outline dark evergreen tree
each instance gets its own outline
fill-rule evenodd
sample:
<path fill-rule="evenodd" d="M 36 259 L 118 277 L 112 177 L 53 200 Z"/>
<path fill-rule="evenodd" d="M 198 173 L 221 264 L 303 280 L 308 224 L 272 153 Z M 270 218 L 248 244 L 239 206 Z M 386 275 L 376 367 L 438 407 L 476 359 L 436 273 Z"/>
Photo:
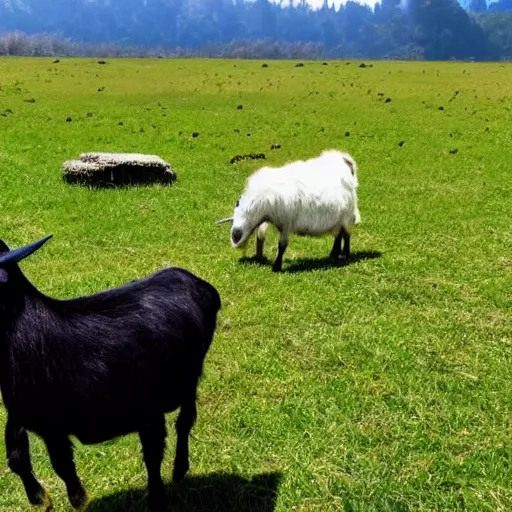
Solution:
<path fill-rule="evenodd" d="M 482 28 L 472 19 L 456 0 L 409 0 L 409 10 L 413 22 L 418 28 L 418 43 L 425 48 L 425 59 L 445 60 L 451 58 L 460 59 L 472 58 L 478 60 L 495 57 L 494 53 Z"/>

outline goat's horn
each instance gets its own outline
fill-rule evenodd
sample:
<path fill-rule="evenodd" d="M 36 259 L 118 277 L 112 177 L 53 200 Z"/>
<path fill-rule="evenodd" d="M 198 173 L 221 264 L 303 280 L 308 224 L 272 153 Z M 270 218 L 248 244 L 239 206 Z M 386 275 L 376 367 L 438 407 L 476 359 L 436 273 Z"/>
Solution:
<path fill-rule="evenodd" d="M 46 241 L 50 239 L 54 235 L 48 235 L 40 240 L 26 246 L 5 252 L 2 254 L 0 254 L 0 265 L 5 264 L 11 262 L 18 262 L 27 257 L 40 248 Z"/>
<path fill-rule="evenodd" d="M 219 224 L 228 222 L 232 222 L 233 221 L 233 217 L 231 217 L 227 218 L 221 219 L 215 222 L 215 224 Z"/>

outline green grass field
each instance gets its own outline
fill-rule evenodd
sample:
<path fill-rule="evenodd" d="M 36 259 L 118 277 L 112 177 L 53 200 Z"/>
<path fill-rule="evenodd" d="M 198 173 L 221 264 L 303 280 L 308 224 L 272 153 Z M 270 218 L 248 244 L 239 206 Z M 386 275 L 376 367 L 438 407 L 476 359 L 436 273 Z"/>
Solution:
<path fill-rule="evenodd" d="M 372 67 L 360 68 L 358 62 L 307 62 L 300 68 L 294 62 L 254 61 L 154 60 L 63 60 L 57 64 L 45 59 L 0 59 L 0 236 L 13 248 L 53 233 L 55 238 L 21 266 L 30 280 L 46 293 L 63 298 L 94 292 L 146 275 L 167 265 L 184 266 L 217 286 L 223 300 L 217 335 L 207 359 L 199 396 L 199 416 L 191 441 L 191 472 L 183 485 L 168 488 L 173 511 L 508 511 L 512 509 L 512 196 L 510 141 L 512 137 L 512 65 L 502 64 L 374 62 Z M 230 215 L 247 176 L 263 161 L 229 162 L 236 153 L 264 152 L 269 166 L 312 156 L 332 147 L 351 152 L 359 164 L 361 224 L 352 231 L 353 263 L 334 267 L 326 261 L 333 238 L 291 238 L 281 274 L 271 273 L 278 238 L 270 230 L 266 250 L 270 265 L 248 264 L 229 245 L 229 225 L 213 226 L 214 220 Z M 92 499 L 90 512 L 145 511 L 146 475 L 136 434 L 94 447 L 77 445 L 76 464 Z M 63 184 L 61 164 L 87 150 L 154 153 L 171 162 L 179 177 L 175 185 L 115 190 L 94 190 Z M 31 436 L 32 461 L 36 472 L 48 488 L 57 510 L 69 510 L 63 483 L 53 474 L 42 442 Z M 7 470 L 3 442 L 0 449 L 0 511 L 16 512 L 30 509 L 19 479 Z M 175 441 L 171 413 L 164 475 L 169 482 Z M 5 424 L 5 410 L 0 408 L 0 426 Z"/>

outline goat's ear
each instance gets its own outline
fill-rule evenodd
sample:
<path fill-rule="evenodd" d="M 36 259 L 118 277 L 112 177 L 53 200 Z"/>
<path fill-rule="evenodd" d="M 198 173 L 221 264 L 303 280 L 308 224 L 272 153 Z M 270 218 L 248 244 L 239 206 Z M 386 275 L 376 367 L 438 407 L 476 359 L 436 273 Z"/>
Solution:
<path fill-rule="evenodd" d="M 0 284 L 5 283 L 7 283 L 9 279 L 9 275 L 7 271 L 5 269 L 1 268 L 0 269 Z"/>

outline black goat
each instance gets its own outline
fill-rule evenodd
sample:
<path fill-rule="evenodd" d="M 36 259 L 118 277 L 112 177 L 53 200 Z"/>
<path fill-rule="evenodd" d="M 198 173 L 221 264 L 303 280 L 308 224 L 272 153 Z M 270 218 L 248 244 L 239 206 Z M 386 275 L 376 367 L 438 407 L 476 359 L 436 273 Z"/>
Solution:
<path fill-rule="evenodd" d="M 142 279 L 94 295 L 65 300 L 50 298 L 36 289 L 23 274 L 16 263 L 44 245 L 51 235 L 35 243 L 12 251 L 0 239 L 0 387 L 8 415 L 5 434 L 8 465 L 21 479 L 30 503 L 51 507 L 51 500 L 33 473 L 30 457 L 28 431 L 36 433 L 45 441 L 54 471 L 65 483 L 70 502 L 74 508 L 82 508 L 87 502 L 86 492 L 77 474 L 73 458 L 73 448 L 68 436 L 76 436 L 83 444 L 95 444 L 138 431 L 148 475 L 148 498 L 150 511 L 165 510 L 165 495 L 161 472 L 166 436 L 165 413 L 181 408 L 176 423 L 177 436 L 173 480 L 180 481 L 189 469 L 188 437 L 196 418 L 196 389 L 202 373 L 204 360 L 213 338 L 221 303 L 218 292 L 212 285 L 181 268 L 168 268 Z"/>

